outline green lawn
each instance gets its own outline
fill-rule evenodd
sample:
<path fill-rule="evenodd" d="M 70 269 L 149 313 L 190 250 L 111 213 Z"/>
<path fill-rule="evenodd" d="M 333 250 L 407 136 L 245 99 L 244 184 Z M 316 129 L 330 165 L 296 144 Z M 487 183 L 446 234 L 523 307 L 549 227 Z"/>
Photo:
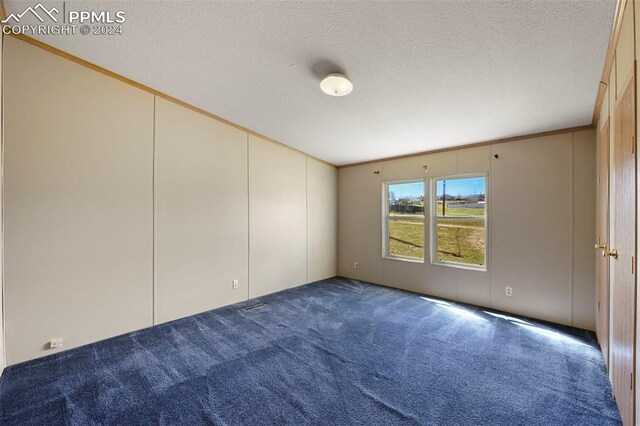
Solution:
<path fill-rule="evenodd" d="M 484 265 L 484 242 L 485 236 L 484 225 L 484 221 L 459 221 L 440 219 L 438 221 L 438 260 L 477 265 Z"/>
<path fill-rule="evenodd" d="M 450 204 L 460 204 L 457 202 L 451 201 L 447 201 L 447 205 L 445 208 L 445 212 L 447 216 L 458 216 L 462 217 L 477 216 L 484 216 L 485 212 L 485 209 L 481 207 L 477 208 L 449 207 Z M 442 217 L 442 201 L 437 201 L 437 215 Z"/>
<path fill-rule="evenodd" d="M 443 219 L 438 220 L 438 260 L 477 265 L 484 265 L 484 221 L 459 221 Z M 424 222 L 422 218 L 403 217 L 403 215 L 394 215 L 389 222 L 389 251 L 390 255 L 420 258 L 424 258 Z M 458 210 L 479 210 L 483 212 L 483 209 L 462 209 Z"/>
<path fill-rule="evenodd" d="M 402 256 L 420 258 L 424 258 L 424 219 L 420 218 L 404 218 L 396 216 L 389 221 L 389 254 L 397 256 Z"/>

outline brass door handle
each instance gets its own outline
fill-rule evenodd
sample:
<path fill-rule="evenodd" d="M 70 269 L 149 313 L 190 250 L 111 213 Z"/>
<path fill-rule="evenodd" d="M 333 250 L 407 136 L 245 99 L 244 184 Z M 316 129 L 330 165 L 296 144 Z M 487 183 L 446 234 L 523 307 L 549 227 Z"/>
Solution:
<path fill-rule="evenodd" d="M 615 249 L 611 251 L 605 249 L 603 252 L 603 257 L 612 257 L 615 259 L 619 258 L 618 257 L 618 253 L 617 249 Z"/>
<path fill-rule="evenodd" d="M 606 251 L 607 249 L 607 243 L 599 243 L 595 244 L 595 250 L 601 249 Z"/>

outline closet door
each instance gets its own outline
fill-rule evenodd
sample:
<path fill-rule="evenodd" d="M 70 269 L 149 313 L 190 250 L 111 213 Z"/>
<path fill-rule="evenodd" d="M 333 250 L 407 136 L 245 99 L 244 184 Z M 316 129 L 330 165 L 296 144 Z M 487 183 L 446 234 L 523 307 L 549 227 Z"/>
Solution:
<path fill-rule="evenodd" d="M 614 116 L 615 128 L 612 155 L 612 174 L 611 199 L 613 206 L 611 219 L 612 233 L 611 247 L 604 253 L 610 260 L 612 308 L 610 353 L 612 382 L 614 394 L 624 425 L 634 425 L 634 391 L 633 386 L 634 364 L 635 308 L 635 237 L 636 233 L 635 214 L 635 120 L 634 95 L 635 85 L 632 77 L 616 103 Z"/>
<path fill-rule="evenodd" d="M 597 302 L 597 319 L 596 330 L 605 363 L 609 367 L 609 283 L 609 262 L 608 258 L 600 255 L 608 248 L 609 236 L 609 175 L 610 141 L 610 127 L 608 119 L 601 132 L 598 143 L 598 153 L 597 166 L 598 170 L 597 193 L 597 229 L 596 236 L 597 240 L 596 247 L 598 254 L 596 258 Z"/>

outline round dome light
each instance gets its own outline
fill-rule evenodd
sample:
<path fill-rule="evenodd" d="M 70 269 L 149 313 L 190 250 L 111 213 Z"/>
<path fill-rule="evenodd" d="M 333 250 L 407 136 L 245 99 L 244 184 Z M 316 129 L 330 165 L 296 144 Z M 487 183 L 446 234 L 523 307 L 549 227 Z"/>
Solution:
<path fill-rule="evenodd" d="M 321 82 L 320 86 L 323 92 L 331 96 L 343 96 L 347 95 L 353 91 L 353 85 L 349 79 L 345 76 L 341 74 L 335 73 L 327 75 Z"/>

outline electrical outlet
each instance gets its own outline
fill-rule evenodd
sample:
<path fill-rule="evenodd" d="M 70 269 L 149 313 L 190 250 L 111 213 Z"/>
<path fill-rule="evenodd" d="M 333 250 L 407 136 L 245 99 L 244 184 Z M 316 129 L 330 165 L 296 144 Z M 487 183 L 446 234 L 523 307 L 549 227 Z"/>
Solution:
<path fill-rule="evenodd" d="M 233 280 L 232 284 L 232 288 L 234 289 L 238 289 L 239 287 L 239 280 Z"/>
<path fill-rule="evenodd" d="M 505 292 L 506 296 L 512 296 L 512 287 L 505 287 Z"/>
<path fill-rule="evenodd" d="M 62 347 L 62 339 L 60 338 L 55 338 L 57 339 L 52 339 L 48 344 L 49 349 L 53 349 Z"/>
<path fill-rule="evenodd" d="M 356 269 L 358 269 L 358 262 L 354 262 L 353 264 L 353 268 Z"/>

